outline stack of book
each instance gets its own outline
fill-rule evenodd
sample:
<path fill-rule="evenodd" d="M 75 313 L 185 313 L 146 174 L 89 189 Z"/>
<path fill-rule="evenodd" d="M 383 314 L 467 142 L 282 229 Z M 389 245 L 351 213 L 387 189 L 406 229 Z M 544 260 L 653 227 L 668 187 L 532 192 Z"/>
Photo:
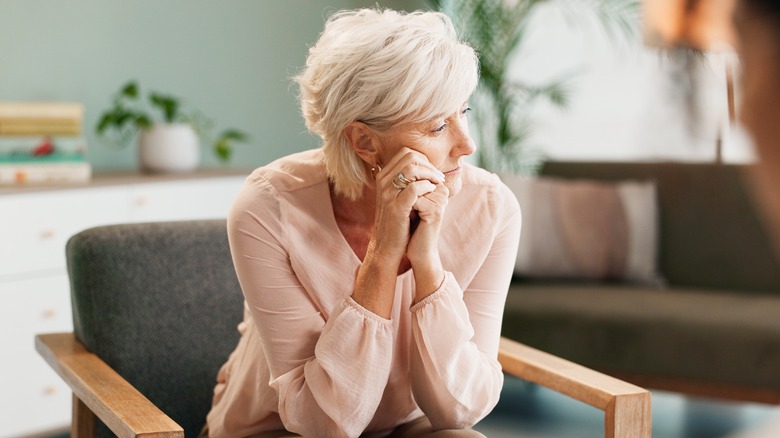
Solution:
<path fill-rule="evenodd" d="M 83 105 L 75 103 L 33 102 L 0 102 L 0 185 L 19 185 L 41 183 L 73 183 L 90 181 L 92 170 L 86 158 L 86 143 L 82 134 L 84 111 Z"/>

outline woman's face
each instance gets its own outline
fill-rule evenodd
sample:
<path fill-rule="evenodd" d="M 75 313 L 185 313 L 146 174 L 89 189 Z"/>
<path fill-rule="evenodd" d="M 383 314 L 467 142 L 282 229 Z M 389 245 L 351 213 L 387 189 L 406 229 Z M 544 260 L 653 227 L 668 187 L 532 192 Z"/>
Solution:
<path fill-rule="evenodd" d="M 471 109 L 464 103 L 461 108 L 444 118 L 427 122 L 401 125 L 392 129 L 380 136 L 383 149 L 380 153 L 381 162 L 387 163 L 404 146 L 424 154 L 431 164 L 445 174 L 445 184 L 449 190 L 450 196 L 457 194 L 462 187 L 461 174 L 463 162 L 462 158 L 474 153 L 476 149 L 475 145 L 469 134 L 466 114 Z"/>

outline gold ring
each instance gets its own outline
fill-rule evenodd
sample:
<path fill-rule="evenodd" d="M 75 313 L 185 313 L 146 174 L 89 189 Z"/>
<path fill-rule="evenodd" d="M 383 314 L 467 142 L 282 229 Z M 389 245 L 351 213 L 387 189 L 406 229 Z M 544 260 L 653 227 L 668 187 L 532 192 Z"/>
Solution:
<path fill-rule="evenodd" d="M 396 177 L 399 181 L 400 182 L 405 184 L 409 184 L 415 181 L 406 177 L 403 173 L 399 172 Z"/>
<path fill-rule="evenodd" d="M 405 189 L 406 187 L 414 181 L 406 177 L 402 172 L 398 172 L 398 173 L 392 182 L 394 188 L 401 190 Z"/>

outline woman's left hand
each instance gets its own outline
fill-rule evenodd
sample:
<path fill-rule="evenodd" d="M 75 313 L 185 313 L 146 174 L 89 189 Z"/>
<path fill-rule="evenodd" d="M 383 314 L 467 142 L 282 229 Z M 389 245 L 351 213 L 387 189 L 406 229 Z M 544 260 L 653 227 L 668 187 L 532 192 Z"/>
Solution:
<path fill-rule="evenodd" d="M 444 273 L 438 247 L 442 224 L 449 197 L 449 190 L 445 184 L 438 182 L 434 191 L 418 197 L 413 208 L 417 215 L 418 225 L 411 236 L 407 249 L 407 257 L 411 263 L 415 278 L 416 286 L 416 293 L 415 302 L 418 302 L 438 289 L 444 278 Z"/>
<path fill-rule="evenodd" d="M 377 223 L 374 236 L 379 243 L 396 234 L 388 231 L 386 216 L 401 213 L 405 220 L 389 218 L 390 225 L 405 222 L 405 240 L 400 248 L 409 261 L 415 277 L 416 291 L 416 302 L 438 289 L 444 278 L 444 274 L 438 248 L 442 224 L 449 196 L 449 190 L 445 184 L 445 176 L 431 163 L 426 155 L 412 148 L 402 147 L 377 178 Z M 399 174 L 413 181 L 400 188 L 396 182 Z"/>

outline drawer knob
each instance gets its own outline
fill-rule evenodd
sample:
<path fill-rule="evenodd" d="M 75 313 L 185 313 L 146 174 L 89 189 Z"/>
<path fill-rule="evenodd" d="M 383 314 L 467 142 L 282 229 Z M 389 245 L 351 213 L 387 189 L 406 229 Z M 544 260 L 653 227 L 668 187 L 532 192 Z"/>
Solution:
<path fill-rule="evenodd" d="M 58 391 L 58 389 L 57 387 L 53 385 L 49 385 L 44 388 L 44 395 L 49 396 L 55 395 Z"/>
<path fill-rule="evenodd" d="M 136 198 L 136 205 L 140 206 L 144 206 L 148 204 L 149 203 L 148 198 L 144 196 L 139 196 L 141 197 Z"/>
<path fill-rule="evenodd" d="M 52 319 L 56 317 L 57 315 L 57 311 L 54 309 L 47 309 L 43 311 L 42 315 L 44 319 Z"/>
<path fill-rule="evenodd" d="M 55 237 L 56 236 L 56 232 L 54 230 L 50 229 L 46 229 L 41 232 L 41 237 L 44 239 L 51 239 Z"/>

